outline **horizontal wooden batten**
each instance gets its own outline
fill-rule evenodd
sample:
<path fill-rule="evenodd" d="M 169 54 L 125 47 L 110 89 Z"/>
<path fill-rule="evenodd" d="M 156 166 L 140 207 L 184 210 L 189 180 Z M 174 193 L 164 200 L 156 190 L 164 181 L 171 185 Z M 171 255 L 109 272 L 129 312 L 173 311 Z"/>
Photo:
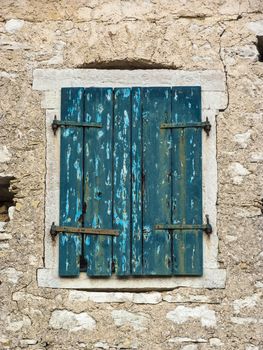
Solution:
<path fill-rule="evenodd" d="M 186 230 L 184 231 L 198 230 L 202 230 L 208 234 L 211 234 L 213 230 L 212 231 L 212 227 L 209 221 L 209 217 L 210 216 L 206 215 L 206 224 L 198 225 L 200 224 L 159 224 L 155 225 L 155 230 L 162 230 L 181 231 Z"/>
<path fill-rule="evenodd" d="M 211 124 L 208 119 L 207 117 L 206 120 L 207 121 L 201 122 L 175 123 L 161 123 L 160 128 L 163 129 L 176 129 L 193 128 L 202 128 L 207 134 L 209 137 L 209 133 L 211 130 Z"/>
<path fill-rule="evenodd" d="M 53 122 L 52 120 L 52 122 L 51 126 L 54 133 L 54 135 L 55 135 L 58 128 L 61 127 L 74 127 L 93 128 L 102 128 L 102 124 L 101 123 L 87 122 L 72 121 L 58 120 L 55 115 Z"/>
<path fill-rule="evenodd" d="M 61 226 L 57 226 L 53 223 L 50 230 L 50 233 L 54 238 L 57 234 L 62 233 L 66 233 L 70 234 L 73 233 L 77 233 L 93 235 L 105 235 L 118 236 L 120 231 L 111 229 L 89 228 L 81 228 L 75 227 Z"/>

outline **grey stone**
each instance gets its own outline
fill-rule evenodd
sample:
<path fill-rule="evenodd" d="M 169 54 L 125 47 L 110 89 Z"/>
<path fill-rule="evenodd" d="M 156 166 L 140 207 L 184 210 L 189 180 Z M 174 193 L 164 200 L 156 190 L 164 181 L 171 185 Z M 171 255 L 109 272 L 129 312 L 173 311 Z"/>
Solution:
<path fill-rule="evenodd" d="M 8 162 L 10 160 L 12 155 L 8 149 L 5 145 L 0 145 L 0 163 Z"/>
<path fill-rule="evenodd" d="M 73 332 L 81 330 L 87 330 L 92 331 L 96 326 L 96 322 L 88 313 L 84 312 L 78 314 L 64 309 L 65 310 L 57 310 L 53 311 L 50 319 L 49 322 L 50 327 L 54 329 L 61 329 L 68 330 Z"/>
<path fill-rule="evenodd" d="M 148 324 L 149 318 L 147 315 L 140 313 L 135 313 L 129 312 L 125 310 L 113 310 L 111 314 L 113 318 L 115 325 L 118 326 L 128 325 L 132 327 L 135 330 L 144 331 L 148 328 Z"/>
<path fill-rule="evenodd" d="M 13 284 L 16 284 L 19 280 L 23 274 L 22 272 L 15 269 L 15 268 L 10 267 L 8 268 L 7 268 L 0 270 L 0 276 L 8 278 L 6 279 Z"/>
<path fill-rule="evenodd" d="M 94 344 L 94 346 L 95 349 L 101 349 L 108 350 L 110 348 L 107 342 L 101 341 L 100 341 Z"/>
<path fill-rule="evenodd" d="M 166 318 L 170 320 L 175 323 L 180 324 L 190 321 L 192 319 L 199 319 L 201 323 L 202 326 L 207 327 L 215 327 L 216 325 L 216 315 L 214 310 L 209 309 L 207 305 L 204 305 L 193 308 L 191 308 L 183 306 L 179 306 L 174 310 L 167 313 Z"/>
<path fill-rule="evenodd" d="M 31 325 L 32 324 L 30 318 L 27 316 L 23 315 L 22 318 L 23 319 L 14 319 L 10 316 L 7 317 L 6 322 L 7 324 L 6 329 L 11 332 L 17 332 L 21 330 L 23 328 L 29 328 Z"/>
<path fill-rule="evenodd" d="M 20 30 L 21 30 L 24 25 L 24 20 L 15 19 L 11 19 L 7 21 L 5 25 L 5 30 L 10 33 L 14 33 Z"/>
<path fill-rule="evenodd" d="M 247 25 L 248 29 L 257 35 L 263 35 L 263 20 L 261 20 L 257 21 L 249 22 Z"/>

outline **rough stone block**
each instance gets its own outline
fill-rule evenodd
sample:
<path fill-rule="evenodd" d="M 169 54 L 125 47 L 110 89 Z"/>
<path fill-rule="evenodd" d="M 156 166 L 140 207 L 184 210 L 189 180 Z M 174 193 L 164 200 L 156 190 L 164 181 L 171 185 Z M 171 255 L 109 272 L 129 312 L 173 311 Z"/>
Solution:
<path fill-rule="evenodd" d="M 250 309 L 256 307 L 256 306 L 261 299 L 262 297 L 262 293 L 257 293 L 250 296 L 247 296 L 246 298 L 234 300 L 233 305 L 235 314 L 236 313 L 240 313 L 241 310 L 246 308 Z"/>
<path fill-rule="evenodd" d="M 0 145 L 0 163 L 8 162 L 11 159 L 12 155 L 8 149 L 5 145 Z"/>
<path fill-rule="evenodd" d="M 53 311 L 50 319 L 49 322 L 50 327 L 54 329 L 61 329 L 68 330 L 72 332 L 78 331 L 81 330 L 85 330 L 92 331 L 96 326 L 96 322 L 88 313 L 84 312 L 78 314 L 64 309 L 65 310 L 57 310 Z"/>
<path fill-rule="evenodd" d="M 167 313 L 166 318 L 177 324 L 181 324 L 191 320 L 192 319 L 196 319 L 200 320 L 202 326 L 205 327 L 215 327 L 216 325 L 216 316 L 215 311 L 208 308 L 209 307 L 205 305 L 193 308 L 191 308 L 183 306 L 179 306 L 174 310 Z"/>
<path fill-rule="evenodd" d="M 149 317 L 148 315 L 141 313 L 135 313 L 129 312 L 125 310 L 113 310 L 111 313 L 112 317 L 114 321 L 115 325 L 119 327 L 125 325 L 131 326 L 134 330 L 143 331 L 147 330 L 148 327 Z"/>
<path fill-rule="evenodd" d="M 12 237 L 12 235 L 5 233 L 0 233 L 0 241 L 10 240 Z"/>
<path fill-rule="evenodd" d="M 15 316 L 11 315 L 13 316 L 8 316 L 6 320 L 7 324 L 6 329 L 11 332 L 17 332 L 21 330 L 23 328 L 27 329 L 28 328 L 32 325 L 32 323 L 29 317 L 25 315 L 22 316 L 22 318 L 16 319 Z"/>
<path fill-rule="evenodd" d="M 1 278 L 6 278 L 8 281 L 9 282 L 13 284 L 17 284 L 17 283 L 22 276 L 23 274 L 22 272 L 15 269 L 16 268 L 8 267 L 10 268 L 5 268 L 1 270 L 0 269 L 0 274 Z"/>
<path fill-rule="evenodd" d="M 5 30 L 10 33 L 14 33 L 20 30 L 21 30 L 24 25 L 24 20 L 15 19 L 11 19 L 7 21 L 5 25 Z"/>

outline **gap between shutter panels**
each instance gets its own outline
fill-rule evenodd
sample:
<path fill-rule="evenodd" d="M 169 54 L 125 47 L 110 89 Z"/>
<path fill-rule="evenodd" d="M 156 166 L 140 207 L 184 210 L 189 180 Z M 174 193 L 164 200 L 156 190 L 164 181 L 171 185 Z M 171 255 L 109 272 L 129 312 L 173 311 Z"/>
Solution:
<path fill-rule="evenodd" d="M 132 270 L 132 274 L 137 275 L 143 274 L 142 273 L 142 267 L 143 261 L 141 260 L 142 254 L 140 253 L 140 249 L 142 252 L 143 247 L 144 243 L 145 243 L 141 236 L 142 236 L 142 233 L 139 233 L 141 234 L 137 236 L 138 240 L 137 241 L 133 235 L 133 234 L 136 229 L 136 225 L 134 225 L 134 220 L 136 216 L 136 209 L 137 211 L 140 207 L 141 209 L 140 201 L 140 197 L 139 199 L 137 195 L 142 191 L 137 191 L 136 193 L 136 186 L 134 186 L 135 182 L 138 187 L 142 185 L 145 175 L 142 170 L 143 162 L 144 157 L 142 157 L 142 161 L 141 162 L 135 157 L 137 156 L 141 153 L 142 153 L 142 149 L 141 148 L 141 152 L 136 152 L 137 151 L 133 149 L 134 144 L 138 144 L 139 145 L 137 146 L 142 148 L 142 142 L 138 142 L 140 141 L 140 133 L 144 132 L 143 131 L 142 124 L 144 123 L 145 115 L 145 109 L 143 112 L 144 114 L 142 119 L 142 110 L 143 102 L 145 105 L 145 96 L 144 97 L 144 101 L 140 103 L 141 93 L 143 92 L 144 96 L 146 93 L 146 95 L 149 94 L 150 91 L 154 91 L 158 94 L 161 95 L 161 92 L 166 90 L 166 95 L 170 96 L 170 100 L 172 91 L 174 93 L 175 91 L 175 89 L 182 89 L 182 93 L 185 95 L 187 91 L 185 91 L 185 88 L 174 88 L 171 91 L 171 88 L 140 88 L 126 89 L 120 88 L 122 89 L 115 89 L 115 95 L 117 90 L 117 101 L 118 99 L 118 95 L 122 95 L 122 97 L 119 102 L 121 103 L 118 103 L 116 101 L 116 96 L 115 99 L 115 103 L 112 104 L 115 105 L 117 104 L 117 110 L 115 114 L 117 115 L 116 118 L 118 118 L 118 109 L 121 110 L 123 115 L 125 118 L 122 118 L 122 121 L 126 118 L 128 122 L 129 120 L 130 128 L 130 139 L 129 144 L 130 142 L 130 147 L 127 148 L 127 152 L 129 153 L 130 159 L 130 169 L 129 167 L 130 172 L 131 180 L 130 182 L 126 184 L 127 189 L 128 189 L 130 185 L 130 190 L 132 193 L 132 195 L 128 197 L 131 198 L 131 201 L 129 201 L 129 205 L 131 205 L 129 212 L 130 215 L 129 224 L 132 225 L 132 231 L 130 230 L 126 233 L 129 233 L 130 231 L 131 234 L 129 234 L 129 239 L 132 237 L 130 237 L 132 234 L 133 239 L 132 242 L 129 242 L 128 248 L 131 249 L 131 259 L 128 259 L 132 261 L 132 262 L 136 262 L 136 256 L 139 263 L 135 266 L 137 264 L 133 264 Z M 160 249 L 158 246 L 158 242 L 156 239 L 159 233 L 160 237 L 160 239 L 163 239 L 165 236 L 168 241 L 169 241 L 171 237 L 173 242 L 174 241 L 176 242 L 173 244 L 168 243 L 170 244 L 171 248 L 170 254 L 171 256 L 170 260 L 171 258 L 172 261 L 174 257 L 173 254 L 173 249 L 177 254 L 176 253 L 175 267 L 174 264 L 171 260 L 170 265 L 170 267 L 168 266 L 167 265 L 169 265 L 169 261 L 167 258 L 165 264 L 169 268 L 165 271 L 161 270 L 160 267 L 160 266 L 157 265 L 149 267 L 145 274 L 149 274 L 166 275 L 170 274 L 173 272 L 176 274 L 201 274 L 200 269 L 199 269 L 198 271 L 193 269 L 197 266 L 202 265 L 201 263 L 196 265 L 196 261 L 193 260 L 193 249 L 196 253 L 196 251 L 198 252 L 194 255 L 197 257 L 199 256 L 199 261 L 202 255 L 200 250 L 201 246 L 197 244 L 196 243 L 196 233 L 190 232 L 184 232 L 186 233 L 181 232 L 178 234 L 179 233 L 174 233 L 170 234 L 167 230 L 167 232 L 160 233 L 160 230 L 158 233 L 154 232 L 152 238 L 153 236 L 151 244 L 149 244 L 148 243 L 149 242 L 149 238 L 147 237 L 146 247 L 143 248 L 148 248 L 147 247 L 147 244 L 148 244 L 149 248 L 148 250 L 145 249 L 144 252 L 146 255 L 146 259 L 148 253 L 148 259 L 151 265 L 154 261 L 158 263 L 158 259 L 151 255 L 154 255 L 154 249 Z M 102 271 L 96 272 L 96 266 L 90 270 L 90 275 L 110 275 L 111 271 L 111 264 L 108 263 L 106 269 L 107 269 L 107 273 L 106 273 Z M 176 220 L 177 219 L 172 218 L 172 215 L 173 209 L 171 209 L 177 206 L 179 209 L 179 211 L 181 210 L 180 206 L 178 206 L 178 202 L 176 202 L 176 201 L 178 198 L 175 198 L 175 206 L 174 205 L 174 198 L 171 198 L 170 201 L 170 212 L 171 212 L 169 221 L 170 221 L 173 223 L 177 223 Z M 200 99 L 200 89 L 197 88 L 186 88 L 186 89 L 190 90 L 187 92 L 193 93 L 193 90 L 190 89 L 192 89 L 196 90 L 197 89 L 197 98 L 199 98 L 199 103 L 197 103 L 198 109 L 199 109 L 197 118 L 199 118 L 198 121 L 201 121 L 201 115 L 200 110 L 201 112 Z M 164 132 L 163 130 L 163 135 L 167 134 L 171 136 L 168 137 L 168 141 L 172 135 L 175 135 L 175 141 L 176 139 L 176 135 L 181 133 L 181 137 L 183 135 L 185 131 L 179 130 L 172 130 L 174 131 L 169 130 L 165 130 Z M 154 125 L 153 126 L 153 130 L 156 129 L 160 132 L 159 124 L 162 122 L 179 122 L 179 120 L 175 119 L 179 117 L 177 116 L 176 118 L 176 112 L 174 116 L 175 120 L 167 120 L 167 115 L 165 120 L 161 120 L 159 121 Z M 130 273 L 130 267 L 125 269 L 126 266 L 122 264 L 121 267 L 121 272 L 120 270 L 118 271 L 119 264 L 115 264 L 117 265 L 117 274 L 124 275 L 129 275 Z M 181 176 L 181 179 L 179 176 L 179 180 L 178 182 L 181 187 L 179 185 L 179 188 L 181 188 L 181 197 L 185 195 L 185 184 L 186 186 L 185 179 L 183 182 L 183 178 L 187 179 L 186 178 Z M 118 254 L 115 254 L 115 260 L 117 256 L 117 259 L 121 260 L 123 257 L 122 253 L 123 255 L 126 251 L 126 254 L 129 258 L 129 254 L 127 254 L 127 250 L 122 245 L 122 252 L 121 249 L 117 249 L 117 253 L 121 251 L 121 255 L 120 253 L 118 257 Z M 169 179 L 170 176 L 171 187 L 170 185 L 171 189 L 166 189 L 171 192 L 173 187 L 173 182 L 175 181 L 171 181 L 171 177 L 173 180 L 175 177 L 176 176 L 171 176 L 171 172 L 172 168 L 168 169 L 168 173 L 167 178 Z M 188 251 L 188 256 L 190 251 L 192 254 L 192 256 L 190 257 L 192 261 L 192 264 L 186 263 L 185 261 L 185 257 Z M 85 242 L 88 240 L 89 241 L 95 240 L 97 241 L 101 239 L 98 237 L 94 237 L 94 238 L 90 236 L 91 237 L 86 237 Z M 101 258 L 103 254 L 103 257 L 105 261 L 105 257 L 108 253 L 106 247 L 104 247 L 104 251 L 102 255 L 101 253 Z M 90 132 L 88 128 L 86 132 L 84 138 L 89 132 L 89 134 L 93 132 L 95 133 L 98 133 L 98 130 L 95 130 L 95 132 L 94 131 L 94 129 Z M 124 109 L 123 105 L 124 107 L 126 102 L 126 114 L 127 114 L 127 109 L 129 109 L 130 113 L 131 114 L 126 115 L 124 116 L 125 107 Z M 181 146 L 181 152 L 182 154 L 181 158 L 180 162 L 183 158 L 182 157 L 184 157 L 184 147 Z M 137 175 L 134 171 L 133 162 L 134 162 L 136 166 L 136 162 L 137 162 Z M 119 122 L 121 122 L 121 119 L 116 125 L 118 132 L 121 132 Z M 180 148 L 180 142 L 184 145 L 184 137 L 182 137 L 178 140 L 182 140 L 179 142 L 179 150 Z M 98 92 L 99 91 L 102 93 L 103 90 L 107 90 L 108 89 L 98 89 L 94 88 L 93 90 Z M 98 120 L 88 120 L 84 119 L 84 121 L 89 122 L 101 122 Z M 165 113 L 157 113 L 157 118 L 160 117 L 162 118 Z M 122 128 L 126 137 L 128 137 L 127 133 L 127 129 L 125 133 L 125 125 L 123 125 L 124 127 Z M 202 223 L 200 222 L 196 222 L 196 216 L 195 218 L 194 216 L 191 223 Z M 111 125 L 114 127 L 113 137 L 115 135 L 116 137 L 116 131 L 114 125 L 115 123 Z M 127 214 L 127 200 L 125 205 L 123 209 L 126 211 L 126 216 Z M 172 162 L 174 158 L 171 153 L 170 159 L 171 165 L 172 167 Z M 152 254 L 149 254 L 149 251 L 151 251 L 151 245 L 155 246 L 154 247 Z M 138 181 L 139 177 L 138 174 L 141 170 L 141 180 L 143 181 Z M 197 220 L 198 221 L 202 220 L 202 209 L 198 210 L 201 214 L 200 220 Z M 119 248 L 116 245 L 118 238 L 114 238 L 115 242 L 115 247 Z M 139 223 L 137 229 L 142 228 L 142 224 Z M 172 104 L 173 103 L 169 103 L 170 107 L 168 105 L 168 108 L 172 108 Z M 190 135 L 187 136 L 191 136 L 192 130 L 188 130 L 188 135 L 190 131 Z M 197 132 L 198 130 L 201 138 L 201 133 L 199 129 L 195 129 Z M 180 223 L 185 223 L 185 219 L 183 222 L 181 218 L 180 221 L 179 219 Z M 86 96 L 87 94 L 90 89 L 86 89 Z M 185 208 L 184 209 L 182 212 L 186 215 Z M 170 114 L 169 118 L 171 119 L 171 109 L 169 113 Z M 202 201 L 200 199 L 199 204 L 200 207 Z M 190 119 L 190 121 L 197 121 L 194 119 Z M 115 196 L 116 190 L 112 191 L 114 194 Z M 90 255 L 92 255 L 92 251 L 94 250 L 90 250 Z M 172 152 L 173 152 L 173 148 L 177 145 L 174 146 L 173 144 L 172 148 Z M 154 153 L 153 152 L 153 151 L 150 147 L 150 152 Z M 152 114 L 154 114 L 154 110 L 151 110 Z M 158 142 L 156 142 L 157 146 L 157 151 L 158 149 Z M 199 236 L 197 240 L 198 241 L 200 241 L 200 237 Z M 98 245 L 96 249 L 95 247 L 95 251 L 98 250 Z M 170 141 L 170 147 L 171 145 L 171 140 L 167 142 L 169 143 Z M 178 162 L 178 166 L 180 169 L 180 165 Z M 160 199 L 161 200 L 163 200 L 162 195 Z M 167 219 L 165 223 L 169 223 Z M 183 254 L 184 251 L 186 251 L 186 254 Z M 127 103 L 127 98 L 129 101 L 129 103 Z M 95 104 L 93 104 L 93 109 L 95 106 Z M 152 222 L 152 227 L 154 227 L 154 225 Z M 96 257 L 94 257 L 94 262 L 96 259 Z M 148 101 L 152 102 L 150 97 L 150 100 Z M 150 107 L 154 109 L 154 106 Z M 202 240 L 202 234 L 201 236 L 201 242 Z M 108 243 L 108 247 L 107 248 L 110 248 Z M 85 112 L 85 117 L 86 115 L 86 110 Z M 117 142 L 114 142 L 114 146 L 115 144 Z M 116 166 L 114 167 L 113 165 L 113 168 L 116 168 Z M 175 187 L 176 189 L 177 184 L 174 185 L 176 185 Z M 89 250 L 86 250 L 86 254 L 87 252 Z M 128 108 L 129 106 L 130 103 L 130 108 Z M 199 146 L 201 146 L 201 141 L 200 144 Z M 177 197 L 178 197 L 178 193 L 177 192 Z M 139 205 L 135 204 L 138 203 L 139 203 Z M 193 237 L 192 237 L 194 234 L 194 240 Z M 105 240 L 105 237 L 102 238 Z M 156 245 L 156 241 L 157 243 L 157 248 Z M 159 271 L 158 272 L 158 267 L 159 267 Z M 180 96 L 180 92 L 179 90 L 179 94 Z M 165 166 L 167 167 L 167 163 Z M 172 268 L 173 266 L 173 270 L 172 272 Z M 110 88 L 109 90 L 112 91 Z M 183 218 L 186 217 L 185 215 Z M 184 122 L 186 121 L 184 120 L 183 120 Z M 169 151 L 168 151 L 168 152 L 172 153 Z M 186 162 L 185 160 L 184 164 Z M 197 259 L 198 258 L 194 259 L 197 260 Z M 110 260 L 111 259 L 107 260 L 110 261 Z M 199 267 L 201 268 L 203 266 Z M 85 100 L 86 102 L 86 97 Z M 166 111 L 161 111 L 164 112 Z M 134 143 L 132 142 L 135 141 Z M 116 154 L 116 149 L 115 152 Z M 201 178 L 201 173 L 200 176 Z M 127 175 L 126 178 L 127 180 Z M 201 184 L 200 187 L 201 189 Z M 114 204 L 113 201 L 112 203 Z M 124 219 L 123 217 L 122 220 Z M 126 237 L 127 239 L 127 234 Z M 197 247 L 198 249 L 195 248 Z M 199 248 L 199 253 L 198 251 Z M 162 250 L 161 253 L 162 255 Z M 179 268 L 178 266 L 179 263 Z M 97 271 L 99 270 L 98 268 Z M 172 100 L 170 101 L 172 102 Z M 180 117 L 182 117 L 181 115 Z M 141 127 L 141 131 L 140 129 Z M 191 140 L 190 138 L 189 140 Z M 115 139 L 114 141 L 116 141 Z M 94 146 L 96 146 L 95 144 Z M 134 192 L 133 190 L 134 188 Z M 135 213 L 134 211 L 135 209 Z M 109 228 L 108 226 L 107 228 Z M 200 234 L 198 235 L 200 236 Z M 130 261 L 128 262 L 130 263 Z M 189 267 L 190 265 L 190 269 Z M 126 101 L 125 100 L 126 98 Z M 189 104 L 188 105 L 189 107 Z M 164 152 L 165 154 L 165 151 Z M 200 153 L 199 154 L 200 156 Z M 168 157 L 169 159 L 169 156 Z M 201 163 L 201 160 L 200 161 Z M 153 164 L 153 161 L 152 162 Z M 201 170 L 201 167 L 200 168 Z M 92 191 L 92 188 L 91 189 Z M 130 203 L 131 202 L 133 203 Z M 154 207 L 153 208 L 154 210 Z M 142 221 L 142 218 L 141 219 Z M 175 220 L 172 220 L 173 219 Z M 94 226 L 94 223 L 93 224 Z M 118 223 L 117 224 L 118 226 Z M 144 229 L 145 231 L 145 228 Z M 127 249 L 127 246 L 126 247 Z M 105 250 L 106 249 L 106 252 Z M 189 258 L 188 259 L 189 261 Z M 186 265 L 188 266 L 185 266 Z"/>

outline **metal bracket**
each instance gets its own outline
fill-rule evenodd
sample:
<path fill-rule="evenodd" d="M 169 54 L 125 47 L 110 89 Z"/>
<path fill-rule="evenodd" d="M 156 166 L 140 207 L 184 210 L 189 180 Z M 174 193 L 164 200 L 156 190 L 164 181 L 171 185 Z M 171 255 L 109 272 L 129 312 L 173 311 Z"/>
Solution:
<path fill-rule="evenodd" d="M 155 230 L 169 230 L 174 231 L 174 230 L 178 231 L 187 230 L 203 230 L 206 234 L 210 235 L 212 232 L 212 227 L 209 221 L 209 217 L 210 216 L 206 215 L 206 224 L 201 225 L 181 224 L 158 224 L 154 226 Z"/>
<path fill-rule="evenodd" d="M 98 123 L 79 122 L 71 121 L 62 121 L 57 119 L 56 115 L 55 114 L 54 119 L 51 125 L 54 135 L 56 135 L 56 133 L 59 127 L 79 127 L 96 128 L 102 128 L 102 124 Z"/>
<path fill-rule="evenodd" d="M 90 228 L 82 228 L 62 226 L 56 226 L 54 222 L 53 222 L 50 229 L 50 233 L 52 237 L 53 241 L 57 235 L 58 234 L 64 233 L 69 234 L 76 233 L 80 234 L 97 235 L 102 235 L 119 236 L 119 231 L 114 229 L 110 229 Z"/>
<path fill-rule="evenodd" d="M 180 123 L 162 123 L 160 126 L 161 129 L 165 129 L 182 128 L 203 128 L 206 133 L 208 137 L 211 130 L 211 124 L 208 119 L 207 117 L 205 122 L 198 122 Z"/>

